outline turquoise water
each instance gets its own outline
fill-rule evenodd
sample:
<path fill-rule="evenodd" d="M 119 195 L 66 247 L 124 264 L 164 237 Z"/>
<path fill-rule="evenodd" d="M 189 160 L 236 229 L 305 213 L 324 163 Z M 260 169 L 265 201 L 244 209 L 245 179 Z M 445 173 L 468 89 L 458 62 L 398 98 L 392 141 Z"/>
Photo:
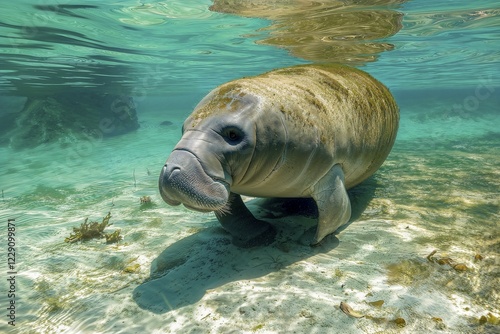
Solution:
<path fill-rule="evenodd" d="M 88 1 L 82 6 L 71 2 L 66 6 L 47 2 L 21 1 L 11 6 L 6 6 L 2 12 L 2 79 L 0 83 L 3 92 L 8 92 L 54 90 L 66 85 L 89 88 L 98 88 L 129 90 L 136 97 L 156 95 L 167 96 L 195 90 L 202 94 L 214 85 L 238 77 L 300 62 L 271 47 L 256 47 L 253 42 L 264 33 L 257 31 L 269 24 L 266 20 L 253 20 L 207 11 L 211 1 L 190 0 L 146 3 L 125 1 L 120 4 L 104 4 L 98 1 Z M 19 18 L 20 13 L 27 13 Z"/>
<path fill-rule="evenodd" d="M 300 242 L 300 236 L 316 222 L 310 215 L 281 215 L 277 207 L 250 200 L 251 210 L 278 227 L 277 243 L 258 249 L 242 250 L 232 246 L 212 215 L 192 212 L 182 207 L 167 207 L 156 190 L 160 169 L 180 136 L 181 124 L 196 104 L 211 88 L 232 79 L 304 62 L 284 49 L 255 43 L 269 34 L 270 21 L 208 11 L 211 1 L 121 2 L 107 4 L 95 1 L 59 3 L 26 0 L 0 5 L 0 116 L 18 115 L 28 97 L 42 97 L 63 91 L 77 99 L 85 92 L 103 92 L 134 96 L 140 129 L 116 137 L 89 136 L 64 144 L 48 143 L 32 148 L 12 148 L 8 138 L 16 123 L 0 123 L 4 137 L 0 142 L 1 220 L 16 219 L 16 327 L 10 326 L 2 312 L 0 332 L 23 333 L 170 333 L 279 332 L 317 333 L 341 331 L 346 333 L 403 332 L 492 333 L 498 331 L 500 311 L 499 281 L 500 147 L 500 7 L 496 1 L 413 1 L 387 6 L 404 14 L 400 32 L 379 42 L 394 44 L 394 49 L 378 54 L 376 60 L 359 66 L 390 87 L 402 111 L 400 128 L 394 150 L 376 175 L 350 193 L 355 211 L 355 220 L 319 249 L 312 249 Z M 106 244 L 104 238 L 69 244 L 63 240 L 88 217 L 90 221 L 100 221 L 110 211 L 112 216 L 109 231 L 120 229 L 124 239 L 116 244 Z M 7 227 L 3 227 L 0 306 L 5 310 L 8 304 Z M 424 258 L 435 249 L 435 256 L 468 266 L 464 273 Z M 337 307 L 342 300 L 367 316 L 359 319 L 346 316 Z M 151 196 L 152 205 L 140 205 L 141 196 Z M 385 300 L 381 309 L 367 303 L 376 300 Z M 393 320 L 404 318 L 407 326 L 399 328 Z"/>

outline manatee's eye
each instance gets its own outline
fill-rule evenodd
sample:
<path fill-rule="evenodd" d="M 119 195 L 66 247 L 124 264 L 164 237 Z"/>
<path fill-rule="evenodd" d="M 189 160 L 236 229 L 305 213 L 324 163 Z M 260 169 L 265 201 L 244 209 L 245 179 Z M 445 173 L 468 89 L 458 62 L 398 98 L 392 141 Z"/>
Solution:
<path fill-rule="evenodd" d="M 233 127 L 227 127 L 222 131 L 222 135 L 225 137 L 228 142 L 234 144 L 240 142 L 243 138 L 243 133 L 240 129 Z"/>
<path fill-rule="evenodd" d="M 235 131 L 229 131 L 229 134 L 228 135 L 229 139 L 233 140 L 233 141 L 238 139 L 238 136 Z"/>

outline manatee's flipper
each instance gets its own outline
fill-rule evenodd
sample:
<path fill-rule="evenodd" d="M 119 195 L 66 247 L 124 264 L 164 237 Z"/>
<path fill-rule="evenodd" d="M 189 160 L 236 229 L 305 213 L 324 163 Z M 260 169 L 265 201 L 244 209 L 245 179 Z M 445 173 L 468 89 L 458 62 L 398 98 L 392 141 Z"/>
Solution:
<path fill-rule="evenodd" d="M 334 232 L 339 227 L 349 221 L 351 214 L 351 207 L 347 192 L 344 183 L 344 172 L 339 164 L 333 166 L 327 174 L 314 185 L 312 196 L 317 205 L 319 214 L 318 223 L 316 234 L 310 245 L 318 244 L 325 236 Z"/>
<path fill-rule="evenodd" d="M 229 196 L 229 200 L 224 208 L 215 212 L 217 218 L 225 230 L 226 230 L 232 235 L 233 239 L 232 241 L 236 246 L 248 248 L 249 247 L 267 245 L 273 242 L 276 235 L 276 232 L 272 225 L 264 221 L 256 219 L 248 209 L 243 202 L 240 195 L 231 192 Z"/>

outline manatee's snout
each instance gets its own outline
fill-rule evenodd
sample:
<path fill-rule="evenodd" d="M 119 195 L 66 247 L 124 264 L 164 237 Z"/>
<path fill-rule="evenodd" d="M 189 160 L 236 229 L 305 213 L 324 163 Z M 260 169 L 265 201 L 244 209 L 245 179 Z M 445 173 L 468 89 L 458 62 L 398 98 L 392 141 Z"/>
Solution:
<path fill-rule="evenodd" d="M 166 194 L 170 194 L 170 196 L 173 196 L 173 189 L 172 185 L 180 182 L 179 181 L 175 181 L 176 175 L 181 170 L 179 166 L 175 166 L 172 164 L 165 164 L 160 174 L 159 185 L 159 189 L 163 200 L 168 204 L 174 206 L 181 204 L 181 202 L 173 200 L 173 198 Z M 164 188 L 170 189 L 172 190 L 164 190 Z"/>
<path fill-rule="evenodd" d="M 212 211 L 220 209 L 226 204 L 229 196 L 229 185 L 222 180 L 214 178 L 206 173 L 198 158 L 190 152 L 182 150 L 174 150 L 171 154 L 166 163 L 162 169 L 159 180 L 159 187 L 160 193 L 164 201 L 170 205 L 178 205 L 182 203 L 188 208 L 199 211 Z"/>

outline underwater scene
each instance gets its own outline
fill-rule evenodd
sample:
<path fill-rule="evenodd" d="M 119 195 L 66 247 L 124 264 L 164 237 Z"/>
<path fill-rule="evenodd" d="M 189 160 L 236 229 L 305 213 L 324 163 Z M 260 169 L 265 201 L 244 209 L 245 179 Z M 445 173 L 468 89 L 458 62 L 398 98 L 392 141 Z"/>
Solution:
<path fill-rule="evenodd" d="M 0 5 L 0 198 L 1 236 L 0 333 L 500 333 L 500 3 L 495 0 L 407 0 L 259 0 L 77 1 L 21 0 Z M 199 212 L 165 203 L 158 189 L 160 172 L 181 136 L 184 121 L 208 92 L 229 81 L 299 64 L 343 64 L 365 71 L 388 87 L 399 106 L 400 118 L 396 142 L 384 163 L 370 178 L 348 190 L 352 211 L 351 220 L 312 248 L 308 239 L 318 224 L 318 211 L 312 199 L 242 198 L 255 217 L 271 224 L 277 233 L 272 242 L 252 247 L 237 247 L 212 212 Z"/>

